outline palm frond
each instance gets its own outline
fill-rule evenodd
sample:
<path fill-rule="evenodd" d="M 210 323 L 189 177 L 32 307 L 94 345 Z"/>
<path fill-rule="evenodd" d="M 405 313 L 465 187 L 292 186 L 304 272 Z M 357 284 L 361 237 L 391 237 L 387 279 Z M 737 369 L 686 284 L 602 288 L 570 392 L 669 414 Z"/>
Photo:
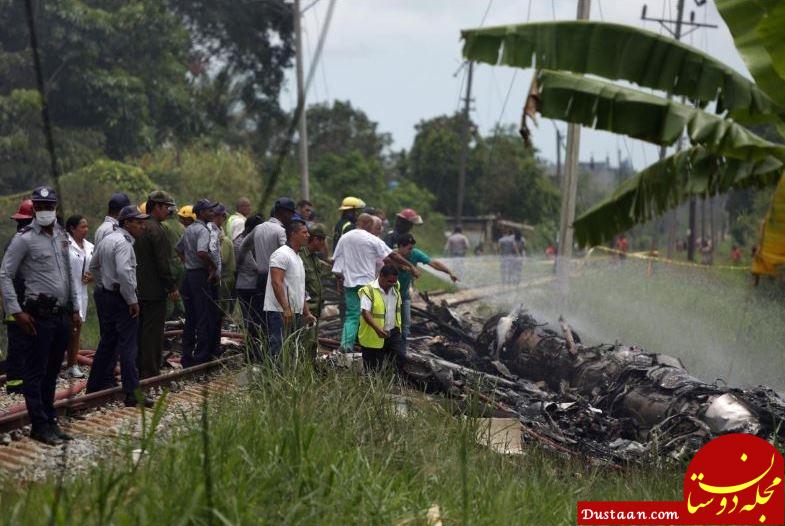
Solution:
<path fill-rule="evenodd" d="M 728 109 L 735 118 L 744 117 L 759 121 L 775 119 L 785 114 L 785 101 L 779 99 L 779 104 L 747 78 L 725 64 L 689 45 L 644 29 L 624 25 L 591 21 L 559 21 L 466 30 L 462 31 L 464 42 L 463 54 L 467 59 L 490 64 L 502 64 L 516 67 L 561 70 L 585 74 L 592 74 L 613 80 L 625 80 L 640 86 L 664 91 L 669 94 L 682 95 L 703 105 L 716 100 L 718 114 Z"/>

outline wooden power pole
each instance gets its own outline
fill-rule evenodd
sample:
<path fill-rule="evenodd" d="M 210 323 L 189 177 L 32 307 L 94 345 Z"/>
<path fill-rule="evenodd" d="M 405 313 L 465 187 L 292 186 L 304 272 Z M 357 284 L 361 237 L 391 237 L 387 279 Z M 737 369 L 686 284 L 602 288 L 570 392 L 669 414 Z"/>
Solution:
<path fill-rule="evenodd" d="M 301 173 L 301 199 L 310 199 L 309 177 L 308 146 L 306 112 L 305 106 L 306 98 L 304 82 L 303 51 L 303 40 L 302 36 L 300 0 L 294 0 L 293 9 L 295 37 L 296 59 L 297 92 L 298 104 L 302 109 L 300 114 L 298 130 L 299 140 L 298 148 Z"/>
<path fill-rule="evenodd" d="M 468 62 L 468 68 L 467 81 L 463 112 L 463 119 L 461 154 L 459 165 L 456 212 L 455 221 L 456 226 L 461 224 L 463 213 L 465 194 L 465 183 L 468 161 L 471 121 L 470 122 L 471 99 L 471 93 L 473 78 L 473 62 Z"/>
<path fill-rule="evenodd" d="M 561 187 L 562 193 L 559 238 L 558 255 L 556 265 L 557 275 L 566 282 L 570 261 L 572 256 L 573 240 L 573 224 L 575 215 L 578 175 L 578 164 L 580 144 L 580 124 L 569 123 L 567 133 L 563 183 Z M 588 19 L 590 15 L 590 0 L 578 0 L 577 19 L 582 20 Z"/>

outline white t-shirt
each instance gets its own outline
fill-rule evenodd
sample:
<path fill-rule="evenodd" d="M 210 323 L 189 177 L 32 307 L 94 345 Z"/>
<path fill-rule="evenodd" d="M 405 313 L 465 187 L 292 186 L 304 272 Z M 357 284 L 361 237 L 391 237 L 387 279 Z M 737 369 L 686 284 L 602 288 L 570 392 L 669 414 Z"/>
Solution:
<path fill-rule="evenodd" d="M 270 256 L 269 265 L 270 269 L 276 268 L 284 270 L 285 274 L 284 281 L 284 286 L 291 311 L 297 314 L 302 314 L 305 297 L 305 270 L 301 259 L 295 251 L 288 245 L 283 245 L 274 251 Z M 284 312 L 275 295 L 272 284 L 272 276 L 270 275 L 267 280 L 264 304 L 264 311 Z"/>
<path fill-rule="evenodd" d="M 396 316 L 397 300 L 394 286 L 390 287 L 386 294 L 376 279 L 371 284 L 375 294 L 380 294 L 384 301 L 385 305 L 385 319 L 383 329 L 384 330 L 388 331 L 396 327 Z M 363 294 L 360 296 L 361 304 L 361 310 L 372 312 L 372 300 Z"/>
<path fill-rule="evenodd" d="M 381 239 L 364 230 L 354 229 L 342 235 L 335 249 L 334 258 L 333 272 L 343 274 L 344 286 L 349 287 L 362 286 L 374 280 L 376 276 L 376 261 L 387 257 L 393 251 Z"/>

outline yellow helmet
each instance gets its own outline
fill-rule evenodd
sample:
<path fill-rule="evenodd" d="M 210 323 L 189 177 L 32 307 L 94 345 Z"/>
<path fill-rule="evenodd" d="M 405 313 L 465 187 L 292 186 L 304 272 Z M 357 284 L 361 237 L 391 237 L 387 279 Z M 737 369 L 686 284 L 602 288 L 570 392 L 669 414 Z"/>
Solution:
<path fill-rule="evenodd" d="M 364 201 L 356 197 L 349 196 L 344 198 L 338 210 L 344 211 L 342 210 L 360 209 L 365 208 L 366 205 Z"/>
<path fill-rule="evenodd" d="M 191 205 L 187 205 L 182 207 L 181 207 L 178 212 L 178 216 L 182 217 L 183 218 L 189 218 L 195 220 L 196 220 L 196 216 L 193 211 L 193 206 Z"/>
<path fill-rule="evenodd" d="M 137 206 L 137 207 L 139 211 L 143 214 L 146 214 L 146 201 L 141 203 Z"/>

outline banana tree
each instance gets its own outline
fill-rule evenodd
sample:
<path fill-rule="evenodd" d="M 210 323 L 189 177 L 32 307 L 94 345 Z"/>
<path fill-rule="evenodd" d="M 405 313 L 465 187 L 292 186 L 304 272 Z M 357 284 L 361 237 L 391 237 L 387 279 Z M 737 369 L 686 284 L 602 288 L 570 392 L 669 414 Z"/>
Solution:
<path fill-rule="evenodd" d="M 653 164 L 623 184 L 609 197 L 579 217 L 573 224 L 577 241 L 583 245 L 606 242 L 616 234 L 660 214 L 695 196 L 711 196 L 737 188 L 772 185 L 780 181 L 785 157 L 785 147 L 762 139 L 745 126 L 770 122 L 785 131 L 785 75 L 781 76 L 772 57 L 783 57 L 781 68 L 785 74 L 785 53 L 773 32 L 757 29 L 761 24 L 769 29 L 768 10 L 780 12 L 779 3 L 768 0 L 718 0 L 724 18 L 745 16 L 737 26 L 729 24 L 740 49 L 758 83 L 753 82 L 718 60 L 686 44 L 643 29 L 601 22 L 573 21 L 528 24 L 463 31 L 465 58 L 486 63 L 538 69 L 536 80 L 537 110 L 544 116 L 622 134 L 660 145 L 670 145 L 686 132 L 692 147 Z M 694 105 L 685 105 L 639 89 L 622 86 L 595 77 L 629 82 L 638 86 L 688 98 Z M 782 239 L 767 234 L 771 228 L 785 229 L 781 224 L 768 221 L 763 239 Z M 769 253 L 779 250 L 785 256 L 785 246 L 769 245 Z M 755 4 L 755 13 L 749 14 L 747 4 Z M 767 250 L 759 250 L 760 258 L 767 257 Z"/>

